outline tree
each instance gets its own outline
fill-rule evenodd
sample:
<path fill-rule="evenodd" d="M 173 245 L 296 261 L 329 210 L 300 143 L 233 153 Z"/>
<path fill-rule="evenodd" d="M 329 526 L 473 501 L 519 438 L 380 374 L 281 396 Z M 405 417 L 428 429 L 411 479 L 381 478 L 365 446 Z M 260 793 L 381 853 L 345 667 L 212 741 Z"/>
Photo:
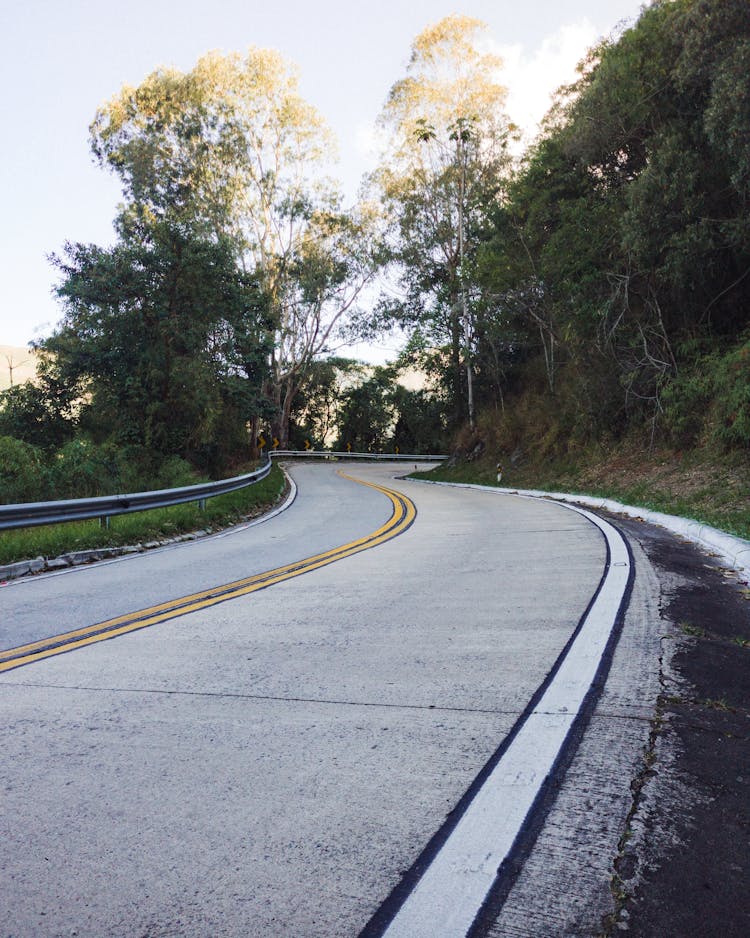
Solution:
<path fill-rule="evenodd" d="M 746 328 L 750 285 L 750 241 L 747 143 L 750 138 L 750 99 L 740 78 L 750 60 L 750 9 L 740 0 L 658 0 L 644 10 L 636 25 L 593 49 L 579 68 L 580 78 L 562 93 L 538 141 L 509 185 L 479 251 L 475 270 L 481 289 L 484 321 L 501 344 L 506 371 L 502 379 L 505 390 L 548 395 L 537 412 L 554 410 L 563 436 L 616 436 L 636 426 L 649 426 L 651 443 L 666 418 L 675 428 L 702 424 L 678 411 L 690 401 L 704 400 L 706 387 L 729 388 L 727 380 L 743 357 L 743 345 L 730 352 Z M 727 419 L 742 424 L 740 386 L 724 394 L 736 402 Z M 716 416 L 723 407 L 699 405 Z M 486 351 L 488 343 L 483 335 L 477 346 Z M 538 387 L 540 374 L 546 378 L 547 389 Z M 744 439 L 742 427 L 732 439 Z"/>
<path fill-rule="evenodd" d="M 81 423 L 95 436 L 146 447 L 163 455 L 190 456 L 214 468 L 226 451 L 227 422 L 235 424 L 234 443 L 258 405 L 254 398 L 266 373 L 257 374 L 258 364 L 254 356 L 264 333 L 266 310 L 262 294 L 236 267 L 228 244 L 196 237 L 175 224 L 162 220 L 150 224 L 122 224 L 120 242 L 111 249 L 68 243 L 64 257 L 53 258 L 63 277 L 57 291 L 65 305 L 65 316 L 57 331 L 42 344 L 56 377 L 63 386 L 76 387 L 87 402 L 81 409 Z"/>
<path fill-rule="evenodd" d="M 503 112 L 506 90 L 495 79 L 501 63 L 498 57 L 477 51 L 484 24 L 467 16 L 450 16 L 423 31 L 414 41 L 406 77 L 393 84 L 380 123 L 390 132 L 390 144 L 375 181 L 394 220 L 391 233 L 391 257 L 402 291 L 402 299 L 382 301 L 379 315 L 387 322 L 395 321 L 430 344 L 448 349 L 456 420 L 465 414 L 472 425 L 475 417 L 474 388 L 476 329 L 476 290 L 470 273 L 480 231 L 502 188 L 509 161 L 507 145 L 513 129 Z"/>
<path fill-rule="evenodd" d="M 391 396 L 393 376 L 389 369 L 376 367 L 370 377 L 344 391 L 341 397 L 338 419 L 338 439 L 334 445 L 337 450 L 344 451 L 349 447 L 356 452 L 383 451 L 388 445 L 394 421 L 394 412 Z"/>
<path fill-rule="evenodd" d="M 47 448 L 60 446 L 74 436 L 78 423 L 81 387 L 76 381 L 60 380 L 54 362 L 48 356 L 42 355 L 37 358 L 37 374 L 35 380 L 13 385 L 0 394 L 0 436 L 6 436 L 39 447 Z"/>
<path fill-rule="evenodd" d="M 190 73 L 161 69 L 149 76 L 138 88 L 126 87 L 98 112 L 91 129 L 94 154 L 120 176 L 128 202 L 127 213 L 133 217 L 174 219 L 202 235 L 229 239 L 244 270 L 256 277 L 268 301 L 270 316 L 269 369 L 267 395 L 275 404 L 274 431 L 286 445 L 291 405 L 309 363 L 326 350 L 339 321 L 350 308 L 373 270 L 367 236 L 368 213 L 342 213 L 339 198 L 324 172 L 334 150 L 332 137 L 319 114 L 299 96 L 297 75 L 277 52 L 252 47 L 246 56 L 211 53 L 201 58 Z"/>
<path fill-rule="evenodd" d="M 446 444 L 446 424 L 443 403 L 438 396 L 423 389 L 417 390 L 408 389 L 396 383 L 392 390 L 395 423 L 393 428 L 392 441 L 394 448 L 402 453 L 426 454 L 444 452 Z"/>
<path fill-rule="evenodd" d="M 294 403 L 290 424 L 290 437 L 294 438 L 298 445 L 303 445 L 305 438 L 313 441 L 316 447 L 327 445 L 337 430 L 342 397 L 348 388 L 362 377 L 364 366 L 352 359 L 333 357 L 313 361 L 307 370 Z"/>

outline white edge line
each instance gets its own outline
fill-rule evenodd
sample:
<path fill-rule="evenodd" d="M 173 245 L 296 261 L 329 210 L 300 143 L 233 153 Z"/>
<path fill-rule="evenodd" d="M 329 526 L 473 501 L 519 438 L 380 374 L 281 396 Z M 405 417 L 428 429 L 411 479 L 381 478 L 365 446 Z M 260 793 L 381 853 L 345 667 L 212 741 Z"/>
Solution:
<path fill-rule="evenodd" d="M 573 642 L 535 709 L 531 712 L 449 836 L 383 934 L 385 938 L 461 938 L 467 934 L 495 881 L 500 867 L 509 854 L 556 761 L 596 677 L 627 589 L 631 563 L 624 539 L 612 525 L 584 509 L 564 505 L 590 520 L 601 530 L 609 546 L 609 568 Z"/>
<path fill-rule="evenodd" d="M 261 524 L 273 519 L 288 509 L 296 499 L 298 492 L 296 484 L 283 466 L 280 466 L 281 470 L 289 483 L 290 489 L 287 497 L 282 504 L 270 512 L 250 522 L 240 524 L 232 527 L 226 530 L 210 536 L 205 539 L 218 539 L 232 535 Z"/>
<path fill-rule="evenodd" d="M 295 482 L 283 467 L 280 467 L 289 483 L 290 489 L 284 502 L 270 512 L 250 522 L 244 522 L 219 532 L 202 537 L 164 545 L 160 547 L 77 565 L 58 570 L 10 579 L 4 583 L 4 588 L 26 585 L 50 578 L 85 572 L 101 567 L 148 556 L 174 549 L 192 546 L 236 534 L 271 520 L 291 507 L 297 496 L 298 490 Z"/>

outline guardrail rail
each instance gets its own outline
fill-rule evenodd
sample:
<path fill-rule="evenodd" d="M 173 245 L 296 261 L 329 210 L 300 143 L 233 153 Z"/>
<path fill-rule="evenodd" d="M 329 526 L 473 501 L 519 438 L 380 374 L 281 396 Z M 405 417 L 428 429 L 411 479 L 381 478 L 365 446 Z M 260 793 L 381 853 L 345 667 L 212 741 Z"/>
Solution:
<path fill-rule="evenodd" d="M 421 456 L 411 455 L 335 452 L 311 449 L 298 451 L 278 450 L 266 455 L 264 465 L 250 473 L 224 480 L 177 488 L 78 499 L 4 505 L 0 505 L 0 530 L 11 529 L 99 518 L 104 526 L 108 526 L 109 518 L 119 515 L 195 501 L 204 506 L 207 498 L 228 493 L 260 481 L 270 473 L 272 462 L 270 456 L 291 458 L 306 457 L 392 461 L 437 462 L 448 457 L 432 455 Z"/>
<path fill-rule="evenodd" d="M 271 450 L 271 456 L 292 458 L 303 457 L 347 460 L 351 459 L 356 460 L 393 461 L 430 462 L 440 462 L 448 459 L 448 456 L 432 454 L 425 455 L 405 454 L 371 453 L 361 453 L 341 451 L 318 450 L 312 449 L 295 451 L 289 450 Z"/>
<path fill-rule="evenodd" d="M 10 529 L 99 518 L 106 526 L 109 518 L 114 516 L 195 501 L 204 506 L 206 498 L 228 493 L 260 481 L 270 473 L 272 462 L 267 456 L 264 465 L 250 473 L 228 479 L 183 487 L 134 493 L 67 500 L 20 504 L 0 505 L 0 530 Z"/>

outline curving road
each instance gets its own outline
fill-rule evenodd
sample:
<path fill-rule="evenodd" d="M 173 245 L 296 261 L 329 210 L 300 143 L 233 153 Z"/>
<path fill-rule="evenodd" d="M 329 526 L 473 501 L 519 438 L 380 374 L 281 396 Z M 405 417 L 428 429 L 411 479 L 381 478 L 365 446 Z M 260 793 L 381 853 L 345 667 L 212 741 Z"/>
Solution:
<path fill-rule="evenodd" d="M 657 592 L 652 573 L 636 549 L 636 582 L 610 678 L 599 700 L 585 699 L 586 725 L 572 723 L 575 738 L 552 769 L 522 770 L 546 780 L 535 823 L 519 826 L 503 879 L 482 910 L 460 883 L 473 878 L 475 861 L 444 852 L 485 777 L 510 745 L 508 737 L 546 706 L 539 690 L 562 684 L 564 656 L 600 586 L 610 558 L 605 535 L 589 518 L 554 503 L 393 479 L 404 466 L 346 466 L 344 479 L 331 464 L 291 466 L 299 494 L 289 509 L 266 523 L 163 550 L 5 585 L 0 591 L 0 661 L 2 822 L 0 912 L 3 936 L 321 936 L 466 934 L 464 924 L 425 920 L 425 909 L 462 907 L 475 934 L 538 936 L 558 912 L 555 903 L 583 903 L 592 921 L 607 908 L 607 871 L 628 804 L 629 784 L 658 686 L 651 655 L 659 632 L 650 616 Z M 457 872 L 456 882 L 439 878 L 424 907 L 403 920 L 423 871 L 437 860 Z M 562 896 L 552 856 L 578 883 Z M 61 655 L 54 636 L 73 634 L 77 640 Z M 480 816 L 472 824 L 483 837 L 489 824 Z M 518 787 L 521 769 L 501 783 Z M 493 880 L 499 856 L 487 862 Z"/>

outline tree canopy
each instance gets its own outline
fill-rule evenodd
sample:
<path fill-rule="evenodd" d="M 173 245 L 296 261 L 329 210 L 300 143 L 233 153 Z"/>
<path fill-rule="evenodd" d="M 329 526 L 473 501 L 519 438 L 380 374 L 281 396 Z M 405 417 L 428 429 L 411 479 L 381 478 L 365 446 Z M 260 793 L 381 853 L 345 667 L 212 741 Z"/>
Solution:
<path fill-rule="evenodd" d="M 122 183 L 124 201 L 116 221 L 117 243 L 111 248 L 72 243 L 56 259 L 65 318 L 42 346 L 43 366 L 36 386 L 16 386 L 3 395 L 0 432 L 31 444 L 66 445 L 75 435 L 130 444 L 216 466 L 252 443 L 263 424 L 284 444 L 292 437 L 371 446 L 425 446 L 480 419 L 503 425 L 509 442 L 526 435 L 557 449 L 635 433 L 650 444 L 658 437 L 684 447 L 711 441 L 725 447 L 750 447 L 750 8 L 745 0 L 653 0 L 636 22 L 588 51 L 574 83 L 560 90 L 536 142 L 515 162 L 508 148 L 516 132 L 506 114 L 499 59 L 488 53 L 481 21 L 454 14 L 416 36 L 407 68 L 392 84 L 379 121 L 387 140 L 380 164 L 367 180 L 369 200 L 346 212 L 329 176 L 332 138 L 320 114 L 300 96 L 297 73 L 277 52 L 252 48 L 245 55 L 209 53 L 189 72 L 158 68 L 137 87 L 125 87 L 98 111 L 90 128 L 93 153 Z M 399 389 L 392 369 L 359 372 L 351 362 L 332 360 L 340 327 L 356 308 L 376 269 L 389 286 L 353 319 L 362 336 L 399 326 L 407 338 L 400 361 L 418 365 L 426 375 L 426 391 Z"/>
<path fill-rule="evenodd" d="M 190 73 L 159 69 L 136 88 L 126 87 L 98 112 L 91 128 L 93 153 L 120 176 L 128 202 L 126 213 L 142 218 L 174 218 L 199 233 L 230 242 L 242 270 L 253 274 L 268 300 L 270 362 L 265 391 L 276 409 L 273 431 L 286 444 L 290 409 L 304 373 L 314 359 L 328 350 L 339 320 L 350 308 L 374 270 L 368 211 L 343 212 L 333 183 L 325 173 L 335 150 L 333 137 L 319 113 L 299 95 L 297 73 L 276 51 L 251 48 L 246 56 L 211 53 L 201 58 Z"/>

